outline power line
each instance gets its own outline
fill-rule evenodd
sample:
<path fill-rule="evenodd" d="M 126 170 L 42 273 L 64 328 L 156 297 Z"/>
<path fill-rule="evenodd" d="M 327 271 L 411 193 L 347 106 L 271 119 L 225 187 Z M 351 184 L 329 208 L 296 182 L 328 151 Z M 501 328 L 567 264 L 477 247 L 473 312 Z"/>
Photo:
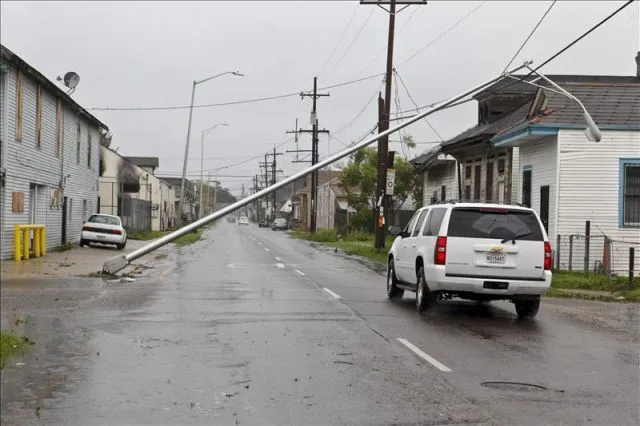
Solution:
<path fill-rule="evenodd" d="M 441 34 L 433 40 L 419 50 L 396 66 L 399 67 L 403 65 L 422 53 L 446 35 L 474 13 L 484 5 L 488 1 L 485 0 L 474 8 Z"/>
<path fill-rule="evenodd" d="M 341 127 L 336 131 L 331 133 L 338 134 L 344 131 L 353 125 L 358 118 L 363 114 L 372 102 L 376 99 L 379 92 L 384 84 L 384 81 L 381 81 L 380 85 L 376 89 L 373 95 L 367 102 L 361 110 L 347 123 Z"/>
<path fill-rule="evenodd" d="M 554 0 L 543 15 L 530 33 L 517 51 L 506 66 L 503 71 L 503 73 L 507 71 L 510 66 L 517 56 L 522 50 L 536 31 L 543 21 L 548 14 L 556 3 L 556 0 Z"/>
<path fill-rule="evenodd" d="M 337 68 L 349 52 L 355 43 L 358 39 L 361 33 L 371 18 L 373 14 L 374 9 L 372 8 L 370 13 L 358 31 L 356 35 L 348 47 L 340 58 L 336 63 L 329 73 L 324 79 L 329 79 L 329 78 Z"/>
<path fill-rule="evenodd" d="M 256 98 L 212 104 L 194 105 L 193 108 L 207 108 L 228 106 L 261 102 L 299 96 L 300 92 L 298 91 L 285 94 L 265 97 Z M 183 106 L 171 106 L 149 107 L 97 107 L 87 108 L 87 110 L 94 111 L 154 111 L 177 110 L 189 109 L 191 105 L 185 105 Z M 375 74 L 360 78 L 319 88 L 318 90 L 326 90 L 346 86 L 375 78 L 384 75 L 384 72 Z"/>
<path fill-rule="evenodd" d="M 359 76 L 365 73 L 377 60 L 386 50 L 386 46 L 384 48 L 380 50 L 371 62 L 363 69 L 358 73 L 358 77 Z M 418 10 L 420 8 L 416 7 L 413 12 L 408 18 L 399 30 L 397 34 L 397 36 L 399 36 L 414 16 Z"/>
<path fill-rule="evenodd" d="M 404 81 L 399 73 L 395 69 L 395 74 L 400 81 L 401 84 L 405 90 L 409 98 L 416 108 L 418 108 L 418 106 L 414 99 L 410 93 Z M 436 130 L 427 118 L 425 116 L 424 120 L 426 123 L 437 136 L 442 142 L 444 140 L 437 130 Z M 400 110 L 396 112 L 400 113 Z"/>
<path fill-rule="evenodd" d="M 324 69 L 333 57 L 337 50 L 340 44 L 344 38 L 359 8 L 359 5 L 356 5 L 351 16 L 340 37 L 333 50 L 329 56 L 320 68 L 317 75 L 321 75 Z"/>

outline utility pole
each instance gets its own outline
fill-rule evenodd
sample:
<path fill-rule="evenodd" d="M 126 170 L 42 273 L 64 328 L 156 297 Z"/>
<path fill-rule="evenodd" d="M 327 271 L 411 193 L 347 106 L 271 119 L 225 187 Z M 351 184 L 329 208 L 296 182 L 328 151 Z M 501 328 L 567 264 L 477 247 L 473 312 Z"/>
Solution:
<path fill-rule="evenodd" d="M 318 130 L 319 124 L 317 117 L 317 99 L 320 97 L 326 97 L 330 96 L 328 93 L 324 94 L 317 93 L 317 77 L 314 77 L 313 89 L 313 93 L 300 93 L 301 97 L 312 97 L 313 102 L 311 116 L 312 130 L 298 130 L 296 121 L 296 128 L 295 132 L 289 131 L 286 133 L 311 133 L 312 135 L 311 163 L 314 165 L 318 163 L 319 159 L 318 151 L 319 133 L 329 133 L 329 130 Z M 317 196 L 318 176 L 317 171 L 313 171 L 311 178 L 311 215 L 309 227 L 311 233 L 315 233 L 317 226 L 316 222 L 317 218 Z M 301 150 L 297 149 L 296 151 L 286 151 L 289 152 L 309 152 L 309 150 Z M 293 162 L 307 162 L 303 161 L 297 160 Z"/>
<path fill-rule="evenodd" d="M 276 183 L 277 161 L 277 156 L 282 155 L 284 154 L 282 153 L 278 153 L 277 154 L 276 149 L 274 145 L 273 154 L 268 154 L 273 156 L 272 167 L 272 179 L 271 183 L 274 184 Z M 277 199 L 276 197 L 277 191 L 273 191 L 272 208 L 272 215 L 273 219 L 275 219 L 276 211 Z"/>
<path fill-rule="evenodd" d="M 394 40 L 395 28 L 395 20 L 396 14 L 401 12 L 410 5 L 426 5 L 426 0 L 415 0 L 411 1 L 403 0 L 389 0 L 385 1 L 375 0 L 360 0 L 360 4 L 376 5 L 389 13 L 388 39 L 387 48 L 387 55 L 385 79 L 385 95 L 384 99 L 379 98 L 379 132 L 383 132 L 389 129 L 389 123 L 391 103 Z M 378 139 L 378 168 L 376 192 L 375 223 L 375 248 L 385 248 L 385 224 L 389 222 L 385 218 L 389 218 L 390 198 L 386 193 L 387 169 L 389 160 L 388 155 L 388 135 Z M 405 4 L 397 13 L 396 11 L 396 4 Z M 389 4 L 389 10 L 385 9 L 381 4 Z"/>

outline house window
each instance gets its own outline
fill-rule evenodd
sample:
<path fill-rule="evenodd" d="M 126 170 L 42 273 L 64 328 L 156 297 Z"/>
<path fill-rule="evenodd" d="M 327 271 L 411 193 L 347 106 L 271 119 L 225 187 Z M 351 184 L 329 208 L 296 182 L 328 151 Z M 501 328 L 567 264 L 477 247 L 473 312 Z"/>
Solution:
<path fill-rule="evenodd" d="M 76 163 L 79 164 L 80 162 L 81 140 L 81 125 L 79 121 L 78 120 L 76 131 Z"/>
<path fill-rule="evenodd" d="M 88 149 L 87 158 L 87 164 L 89 169 L 91 169 L 92 165 L 92 140 L 91 133 L 89 130 L 87 133 L 87 145 Z"/>
<path fill-rule="evenodd" d="M 474 187 L 474 200 L 477 201 L 481 200 L 481 185 L 482 165 L 480 164 L 476 164 L 475 166 Z"/>
<path fill-rule="evenodd" d="M 446 187 L 447 186 L 443 185 L 441 187 L 441 201 L 443 201 L 443 203 L 446 199 Z"/>
<path fill-rule="evenodd" d="M 640 158 L 636 159 L 620 159 L 620 205 L 619 209 L 620 219 L 620 226 L 627 227 L 640 228 Z"/>
<path fill-rule="evenodd" d="M 36 116 L 35 131 L 36 147 L 41 149 L 42 120 L 42 105 L 43 91 L 41 86 L 38 85 L 36 95 Z"/>
<path fill-rule="evenodd" d="M 486 176 L 486 181 L 485 185 L 486 191 L 486 196 L 485 194 L 486 201 L 492 201 L 493 199 L 493 183 L 494 165 L 493 161 L 488 161 L 487 163 Z"/>
<path fill-rule="evenodd" d="M 60 98 L 56 98 L 56 118 L 55 141 L 55 154 L 58 159 L 60 157 L 61 143 L 61 137 L 62 115 L 62 110 Z"/>
<path fill-rule="evenodd" d="M 531 202 L 532 180 L 532 171 L 531 166 L 525 166 L 523 170 L 522 177 L 522 204 L 527 207 L 531 207 Z"/>
<path fill-rule="evenodd" d="M 23 76 L 21 71 L 18 70 L 16 80 L 16 141 L 22 141 L 23 137 Z"/>

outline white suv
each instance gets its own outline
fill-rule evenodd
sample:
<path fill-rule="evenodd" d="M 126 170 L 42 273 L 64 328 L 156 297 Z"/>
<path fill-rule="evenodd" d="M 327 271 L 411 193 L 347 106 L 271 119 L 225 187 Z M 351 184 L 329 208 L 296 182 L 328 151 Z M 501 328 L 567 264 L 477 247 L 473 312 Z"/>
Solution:
<path fill-rule="evenodd" d="M 416 291 L 416 307 L 420 313 L 438 299 L 456 297 L 478 301 L 507 299 L 513 302 L 520 318 L 531 318 L 537 314 L 541 296 L 550 288 L 552 275 L 551 269 L 552 253 L 547 234 L 537 214 L 530 208 L 508 205 L 476 203 L 453 203 L 432 205 L 418 210 L 404 229 L 393 226 L 389 228 L 389 234 L 397 236 L 388 254 L 387 292 L 389 298 L 401 297 L 405 290 Z"/>

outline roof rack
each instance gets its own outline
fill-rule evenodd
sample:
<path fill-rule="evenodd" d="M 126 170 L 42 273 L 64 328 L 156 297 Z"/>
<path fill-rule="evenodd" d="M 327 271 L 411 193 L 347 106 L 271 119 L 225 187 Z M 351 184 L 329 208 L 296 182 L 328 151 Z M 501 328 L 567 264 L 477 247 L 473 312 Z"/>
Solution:
<path fill-rule="evenodd" d="M 520 203 L 513 202 L 511 203 L 501 202 L 490 200 L 483 200 L 461 199 L 451 199 L 447 200 L 437 200 L 430 203 L 429 205 L 440 204 L 445 204 L 468 203 L 472 203 L 495 204 L 500 204 L 517 206 L 522 207 L 528 207 Z"/>

